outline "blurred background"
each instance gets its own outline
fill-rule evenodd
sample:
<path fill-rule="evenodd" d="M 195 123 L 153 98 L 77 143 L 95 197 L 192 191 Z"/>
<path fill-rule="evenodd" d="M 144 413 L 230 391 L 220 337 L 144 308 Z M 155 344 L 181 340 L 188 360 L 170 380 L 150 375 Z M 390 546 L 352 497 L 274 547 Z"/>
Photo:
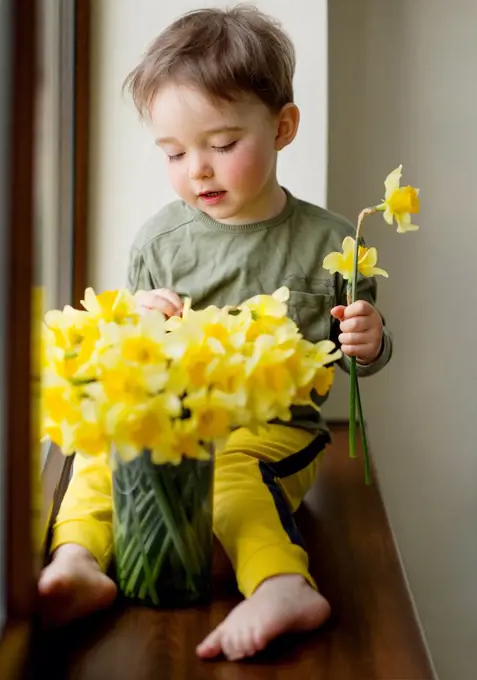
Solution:
<path fill-rule="evenodd" d="M 380 284 L 378 305 L 394 334 L 395 355 L 387 370 L 362 385 L 365 413 L 382 495 L 423 634 L 440 680 L 471 680 L 475 677 L 477 628 L 477 439 L 475 434 L 477 367 L 473 352 L 477 335 L 476 292 L 477 228 L 473 200 L 477 185 L 477 79 L 477 3 L 473 0 L 259 0 L 253 4 L 280 19 L 297 46 L 296 101 L 303 117 L 297 141 L 280 156 L 279 180 L 298 196 L 345 215 L 355 223 L 359 210 L 382 199 L 384 176 L 402 162 L 405 182 L 421 187 L 422 207 L 417 235 L 397 236 L 377 218 L 367 221 L 365 237 L 379 248 L 380 263 L 391 276 Z M 182 12 L 202 6 L 226 6 L 232 3 L 179 0 L 169 5 L 150 0 L 0 0 L 0 363 L 0 578 L 0 616 L 9 620 L 26 618 L 33 607 L 31 576 L 37 543 L 30 544 L 29 489 L 36 488 L 32 510 L 42 526 L 51 508 L 52 492 L 61 470 L 61 459 L 46 447 L 31 454 L 32 414 L 28 411 L 30 346 L 33 291 L 42 291 L 43 310 L 78 302 L 87 284 L 99 291 L 124 286 L 129 245 L 143 222 L 174 196 L 168 185 L 162 159 L 146 126 L 140 122 L 131 101 L 121 94 L 121 84 L 155 35 Z M 341 421 L 347 418 L 347 379 L 340 375 L 325 412 L 330 420 Z"/>

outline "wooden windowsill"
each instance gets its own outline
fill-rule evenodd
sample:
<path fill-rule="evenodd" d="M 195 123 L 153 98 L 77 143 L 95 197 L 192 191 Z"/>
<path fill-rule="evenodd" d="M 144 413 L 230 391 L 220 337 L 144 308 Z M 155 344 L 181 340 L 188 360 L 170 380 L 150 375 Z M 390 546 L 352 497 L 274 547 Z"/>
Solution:
<path fill-rule="evenodd" d="M 25 652 L 29 647 L 32 625 L 24 621 L 14 621 L 10 620 L 0 632 L 1 636 L 0 673 L 1 680 L 23 680 L 25 677 L 25 665 L 26 663 Z"/>
<path fill-rule="evenodd" d="M 334 442 L 324 459 L 315 485 L 298 514 L 298 521 L 309 550 L 312 570 L 321 590 L 333 606 L 333 619 L 322 629 L 310 634 L 285 637 L 259 657 L 250 661 L 232 664 L 226 661 L 202 662 L 195 655 L 195 646 L 215 625 L 219 623 L 239 600 L 230 566 L 220 548 L 216 546 L 214 568 L 214 597 L 211 606 L 179 611 L 155 611 L 145 608 L 116 606 L 108 611 L 49 634 L 38 634 L 32 660 L 36 676 L 71 678 L 78 680 L 138 680 L 183 678 L 189 680 L 212 678 L 285 680 L 303 675 L 316 680 L 431 680 L 433 676 L 414 616 L 378 488 L 364 486 L 362 459 L 349 460 L 347 450 L 347 428 L 335 427 Z"/>

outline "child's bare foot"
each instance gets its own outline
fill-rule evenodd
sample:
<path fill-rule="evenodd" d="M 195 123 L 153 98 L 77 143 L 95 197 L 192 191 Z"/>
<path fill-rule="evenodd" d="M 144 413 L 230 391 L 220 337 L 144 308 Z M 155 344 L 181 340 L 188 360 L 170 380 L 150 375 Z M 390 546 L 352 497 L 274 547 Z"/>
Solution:
<path fill-rule="evenodd" d="M 55 552 L 52 562 L 42 571 L 38 587 L 41 600 L 42 618 L 47 625 L 61 625 L 106 607 L 115 599 L 117 588 L 113 581 L 101 572 L 98 564 L 92 555 L 84 547 L 74 544 L 66 544 L 59 547 Z"/>
<path fill-rule="evenodd" d="M 307 583 L 300 575 L 281 575 L 264 581 L 249 599 L 238 605 L 229 615 L 197 648 L 198 655 L 204 658 L 212 658 L 222 653 L 230 660 L 236 660 L 251 656 L 263 649 L 276 637 L 286 632 L 310 630 L 318 627 L 328 619 L 331 610 L 328 602 Z"/>

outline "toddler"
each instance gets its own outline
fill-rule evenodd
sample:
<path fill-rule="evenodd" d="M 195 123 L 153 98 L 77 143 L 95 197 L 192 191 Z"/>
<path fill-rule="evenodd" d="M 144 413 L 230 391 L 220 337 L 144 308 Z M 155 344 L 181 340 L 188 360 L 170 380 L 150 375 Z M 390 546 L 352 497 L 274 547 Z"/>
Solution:
<path fill-rule="evenodd" d="M 391 338 L 375 306 L 375 279 L 359 280 L 359 301 L 346 307 L 346 288 L 340 276 L 331 276 L 321 265 L 328 252 L 340 250 L 343 239 L 355 231 L 345 219 L 293 196 L 277 179 L 277 155 L 296 138 L 300 114 L 293 97 L 294 45 L 276 22 L 254 9 L 241 7 L 227 11 L 208 9 L 188 13 L 170 26 L 156 39 L 126 82 L 141 115 L 149 122 L 156 144 L 165 156 L 171 184 L 180 199 L 162 209 L 142 227 L 132 246 L 128 277 L 129 289 L 145 291 L 139 300 L 143 310 L 158 309 L 167 316 L 180 315 L 184 297 L 190 297 L 194 308 L 240 304 L 246 298 L 286 286 L 290 289 L 289 313 L 310 342 L 333 338 L 343 349 L 342 367 L 347 370 L 351 355 L 357 358 L 359 376 L 371 375 L 384 367 L 391 357 Z M 230 660 L 254 655 L 281 633 L 318 628 L 330 615 L 330 607 L 309 573 L 307 554 L 293 516 L 313 482 L 321 454 L 330 438 L 322 416 L 310 407 L 298 407 L 289 423 L 275 422 L 265 435 L 257 436 L 244 429 L 233 432 L 224 450 L 217 452 L 214 494 L 214 530 L 235 569 L 238 586 L 245 598 L 196 650 L 204 659 L 223 653 Z M 108 605 L 115 598 L 116 586 L 106 573 L 113 549 L 111 474 L 105 458 L 75 459 L 73 475 L 54 528 L 53 561 L 42 573 L 39 586 L 46 611 L 58 624 Z M 315 395 L 319 406 L 325 400 Z"/>

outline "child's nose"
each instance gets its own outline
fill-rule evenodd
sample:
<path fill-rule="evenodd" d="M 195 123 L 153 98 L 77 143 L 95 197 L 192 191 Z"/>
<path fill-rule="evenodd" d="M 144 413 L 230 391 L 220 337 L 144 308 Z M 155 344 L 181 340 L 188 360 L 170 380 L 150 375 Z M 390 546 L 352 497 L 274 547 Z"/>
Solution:
<path fill-rule="evenodd" d="M 213 170 L 212 168 L 205 158 L 197 157 L 197 156 L 190 159 L 189 171 L 189 175 L 191 179 L 198 180 L 206 178 L 211 178 L 213 175 Z"/>

